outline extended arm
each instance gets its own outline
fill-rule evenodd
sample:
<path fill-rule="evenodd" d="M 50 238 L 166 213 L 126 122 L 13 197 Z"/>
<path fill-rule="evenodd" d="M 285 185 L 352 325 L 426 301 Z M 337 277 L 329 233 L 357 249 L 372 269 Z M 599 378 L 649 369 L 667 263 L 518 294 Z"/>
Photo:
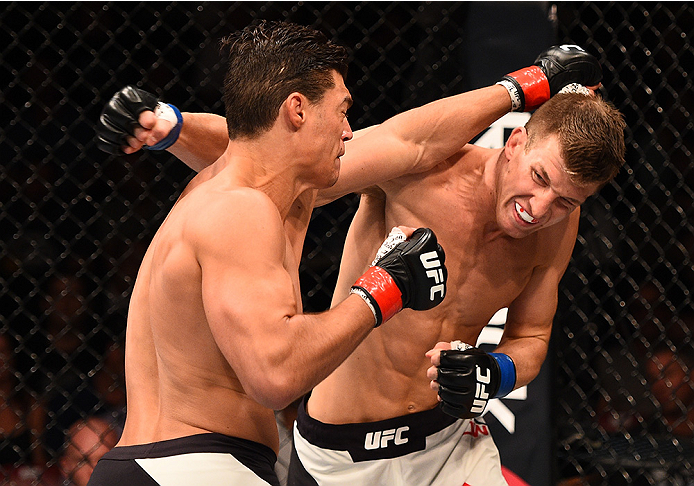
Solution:
<path fill-rule="evenodd" d="M 596 59 L 578 46 L 555 46 L 540 54 L 532 66 L 506 75 L 497 85 L 439 100 L 396 116 L 377 127 L 355 133 L 354 139 L 348 146 L 340 179 L 334 187 L 320 194 L 318 203 L 323 204 L 342 196 L 407 173 L 422 172 L 451 155 L 487 126 L 510 110 L 533 110 L 560 90 L 576 83 L 597 88 L 601 79 L 600 66 Z M 198 170 L 212 163 L 223 153 L 228 141 L 224 118 L 213 115 L 183 113 L 178 123 L 159 123 L 150 116 L 158 101 L 153 95 L 131 87 L 127 87 L 113 97 L 102 113 L 97 129 L 100 148 L 111 153 L 131 153 L 146 145 L 156 144 L 176 155 L 193 169 Z M 174 127 L 173 136 L 167 131 L 167 127 Z"/>
<path fill-rule="evenodd" d="M 383 123 L 358 136 L 346 144 L 346 152 L 342 159 L 340 176 L 336 184 L 330 188 L 319 191 L 317 205 L 325 204 L 346 194 L 360 192 L 369 187 L 409 173 L 424 172 L 451 156 L 477 134 L 511 109 L 510 97 L 507 90 L 500 86 L 497 85 L 438 100 L 394 116 Z"/>
<path fill-rule="evenodd" d="M 316 205 L 323 205 L 349 193 L 362 191 L 366 188 L 408 173 L 423 172 L 452 155 L 478 133 L 511 109 L 511 100 L 506 88 L 496 85 L 432 102 L 398 115 L 375 127 L 370 127 L 356 132 L 353 140 L 346 144 L 346 153 L 343 157 L 339 179 L 335 185 L 319 192 Z M 158 102 L 154 95 L 132 87 L 126 87 L 114 96 L 101 115 L 99 134 L 101 148 L 112 153 L 133 153 L 145 147 L 161 147 L 172 153 L 194 170 L 199 171 L 219 158 L 224 151 L 228 142 L 226 120 L 219 115 L 199 113 L 182 113 L 179 129 L 173 137 L 170 132 L 176 125 L 174 120 L 155 116 L 153 110 Z"/>
<path fill-rule="evenodd" d="M 529 111 L 537 108 L 562 89 L 579 85 L 597 89 L 602 78 L 599 61 L 577 46 L 562 45 L 550 48 L 539 55 L 534 65 L 508 74 L 497 85 L 438 100 L 395 116 L 348 143 L 338 181 L 333 187 L 319 191 L 317 205 L 325 204 L 346 194 L 357 192 L 400 176 L 426 171 L 454 154 L 485 128 L 509 111 Z"/>

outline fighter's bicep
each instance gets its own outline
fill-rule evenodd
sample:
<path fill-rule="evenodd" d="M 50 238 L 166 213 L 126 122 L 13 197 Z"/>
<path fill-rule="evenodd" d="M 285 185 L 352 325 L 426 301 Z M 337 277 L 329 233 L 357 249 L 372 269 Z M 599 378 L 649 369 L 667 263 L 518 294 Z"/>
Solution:
<path fill-rule="evenodd" d="M 347 194 L 354 193 L 361 193 L 368 188 L 410 173 L 413 169 L 420 154 L 418 146 L 410 141 L 397 137 L 394 133 L 379 126 L 370 129 L 362 135 L 346 143 L 338 181 L 332 187 L 320 190 L 318 194 L 317 205 L 323 205 Z"/>
<path fill-rule="evenodd" d="M 521 293 L 508 307 L 507 325 L 504 332 L 504 338 L 543 337 L 549 337 L 553 318 L 556 311 L 558 299 L 558 281 L 555 274 L 546 268 L 539 268 L 534 271 L 529 282 Z"/>
<path fill-rule="evenodd" d="M 207 240 L 200 248 L 198 258 L 201 270 L 203 304 L 209 327 L 220 350 L 233 367 L 244 362 L 243 353 L 251 353 L 262 345 L 287 318 L 297 312 L 296 293 L 290 276 L 284 264 L 286 257 L 286 242 L 281 222 L 278 216 L 247 207 L 248 211 L 237 211 L 235 216 L 227 216 L 217 227 L 214 233 L 206 236 Z"/>
<path fill-rule="evenodd" d="M 288 317 L 296 314 L 296 300 L 291 279 L 283 266 L 265 256 L 258 256 L 260 244 L 253 248 L 248 248 L 234 253 L 233 262 L 226 259 L 215 261 L 211 259 L 203 268 L 202 277 L 203 299 L 206 317 L 217 342 L 226 356 L 228 349 L 235 349 L 241 342 L 245 347 L 265 338 L 264 333 L 272 333 L 272 328 Z"/>

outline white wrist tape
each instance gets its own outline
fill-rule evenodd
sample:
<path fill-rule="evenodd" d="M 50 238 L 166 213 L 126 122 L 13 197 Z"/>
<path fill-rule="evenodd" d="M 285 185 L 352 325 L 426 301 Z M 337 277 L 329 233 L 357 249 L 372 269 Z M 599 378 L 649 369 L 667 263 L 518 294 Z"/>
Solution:
<path fill-rule="evenodd" d="M 451 344 L 451 350 L 465 351 L 466 350 L 475 347 L 471 345 L 463 342 L 459 340 L 454 340 L 456 341 L 451 341 L 450 346 Z"/>
<path fill-rule="evenodd" d="M 360 288 L 352 287 L 349 294 L 355 294 L 362 298 L 369 308 L 373 314 L 374 318 L 374 327 L 378 327 L 381 323 L 379 321 L 379 314 L 381 313 L 376 310 L 367 292 Z"/>
<path fill-rule="evenodd" d="M 378 260 L 379 260 L 399 244 L 407 239 L 406 235 L 398 228 L 394 227 L 388 236 L 379 249 L 374 259 L 371 264 L 371 266 L 375 266 Z"/>
<path fill-rule="evenodd" d="M 582 85 L 577 83 L 571 83 L 562 88 L 557 94 L 564 93 L 577 93 L 589 96 L 593 94 L 589 89 Z"/>
<path fill-rule="evenodd" d="M 178 118 L 173 108 L 168 104 L 159 101 L 154 109 L 154 113 L 157 118 L 166 120 L 170 122 L 173 128 L 178 122 Z"/>
<path fill-rule="evenodd" d="M 503 79 L 494 84 L 500 85 L 507 89 L 510 97 L 512 106 L 511 111 L 521 111 L 523 107 L 522 89 L 518 83 L 507 79 Z"/>
<path fill-rule="evenodd" d="M 144 146 L 145 149 L 158 151 L 167 149 L 176 142 L 181 132 L 183 121 L 182 115 L 178 109 L 174 105 L 158 102 L 158 103 L 154 110 L 154 113 L 157 118 L 165 120 L 171 123 L 171 129 L 167 136 L 154 145 L 152 146 Z"/>

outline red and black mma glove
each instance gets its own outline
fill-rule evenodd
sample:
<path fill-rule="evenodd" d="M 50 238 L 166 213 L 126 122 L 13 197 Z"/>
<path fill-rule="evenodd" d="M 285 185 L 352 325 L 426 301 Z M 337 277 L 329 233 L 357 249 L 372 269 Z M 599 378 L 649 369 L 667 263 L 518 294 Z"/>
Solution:
<path fill-rule="evenodd" d="M 447 270 L 444 264 L 445 255 L 432 230 L 419 227 L 407 241 L 401 231 L 394 231 L 383 244 L 373 264 L 353 285 L 350 292 L 359 295 L 371 309 L 375 316 L 375 328 L 389 319 L 403 308 L 410 308 L 416 310 L 429 310 L 442 302 L 446 293 Z"/>
<path fill-rule="evenodd" d="M 536 58 L 534 65 L 511 73 L 505 76 L 497 83 L 505 87 L 509 92 L 512 102 L 512 111 L 533 111 L 564 88 L 570 85 L 576 84 L 590 87 L 599 85 L 602 79 L 601 67 L 597 59 L 580 47 L 575 45 L 562 45 L 551 47 L 543 52 Z"/>
<path fill-rule="evenodd" d="M 490 399 L 504 397 L 513 390 L 516 382 L 516 371 L 514 362 L 508 355 L 501 353 L 488 353 L 478 348 L 473 347 L 463 351 L 459 350 L 445 350 L 440 352 L 440 362 L 437 380 L 439 387 L 438 395 L 441 399 L 441 406 L 443 411 L 452 416 L 464 419 L 470 419 L 481 415 Z"/>
<path fill-rule="evenodd" d="M 173 127 L 167 136 L 152 147 L 144 146 L 143 148 L 151 150 L 163 150 L 173 145 L 179 136 L 183 121 L 180 111 L 173 105 L 160 102 L 155 95 L 132 86 L 126 86 L 114 95 L 103 109 L 96 126 L 97 140 L 97 145 L 101 150 L 110 154 L 122 154 L 121 147 L 127 145 L 126 137 L 134 135 L 134 131 L 139 125 L 139 115 L 144 111 L 149 110 L 154 111 L 157 118 L 164 118 L 170 121 Z"/>

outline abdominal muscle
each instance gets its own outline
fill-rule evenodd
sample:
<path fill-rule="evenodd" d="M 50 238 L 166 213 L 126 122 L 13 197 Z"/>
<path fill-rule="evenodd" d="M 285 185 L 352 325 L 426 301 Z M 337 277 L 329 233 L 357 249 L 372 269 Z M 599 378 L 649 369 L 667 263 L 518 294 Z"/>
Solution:
<path fill-rule="evenodd" d="M 340 424 L 378 421 L 432 409 L 438 404 L 437 393 L 431 389 L 426 373 L 431 364 L 425 353 L 431 349 L 440 341 L 447 342 L 456 339 L 475 341 L 480 329 L 455 329 L 435 317 L 442 314 L 443 309 L 434 309 L 425 312 L 431 316 L 424 317 L 422 312 L 404 310 L 370 334 L 346 361 L 314 389 L 308 402 L 307 409 L 310 416 L 325 423 Z"/>
<path fill-rule="evenodd" d="M 307 404 L 307 412 L 314 419 L 331 424 L 372 422 L 432 409 L 438 404 L 437 393 L 430 388 L 426 372 L 431 365 L 425 354 L 440 341 L 475 339 L 483 326 L 461 326 L 455 323 L 474 321 L 462 318 L 451 312 L 456 300 L 449 297 L 436 308 L 424 312 L 405 309 L 373 331 L 334 372 L 314 388 Z M 340 271 L 334 294 L 334 305 L 348 296 L 352 284 L 367 267 L 390 228 L 386 228 L 384 217 L 384 199 L 376 194 L 362 196 L 359 208 L 348 233 L 343 253 Z"/>

